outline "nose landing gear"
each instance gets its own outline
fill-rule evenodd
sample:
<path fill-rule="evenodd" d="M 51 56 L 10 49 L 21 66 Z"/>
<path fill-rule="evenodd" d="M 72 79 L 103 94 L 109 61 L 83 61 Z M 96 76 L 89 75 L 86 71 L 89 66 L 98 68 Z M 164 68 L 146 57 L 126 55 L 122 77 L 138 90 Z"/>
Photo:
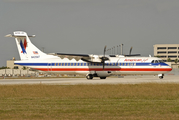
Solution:
<path fill-rule="evenodd" d="M 158 74 L 158 77 L 161 79 L 163 79 L 164 74 Z"/>

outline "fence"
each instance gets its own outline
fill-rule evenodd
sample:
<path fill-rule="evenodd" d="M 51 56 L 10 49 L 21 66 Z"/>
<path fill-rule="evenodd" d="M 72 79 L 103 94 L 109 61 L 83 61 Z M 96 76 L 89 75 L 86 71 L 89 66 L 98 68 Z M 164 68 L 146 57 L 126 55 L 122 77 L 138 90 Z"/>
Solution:
<path fill-rule="evenodd" d="M 33 75 L 33 76 L 39 73 L 35 71 L 24 70 L 16 69 L 3 69 L 1 70 L 0 71 L 0 76 L 20 76 Z"/>

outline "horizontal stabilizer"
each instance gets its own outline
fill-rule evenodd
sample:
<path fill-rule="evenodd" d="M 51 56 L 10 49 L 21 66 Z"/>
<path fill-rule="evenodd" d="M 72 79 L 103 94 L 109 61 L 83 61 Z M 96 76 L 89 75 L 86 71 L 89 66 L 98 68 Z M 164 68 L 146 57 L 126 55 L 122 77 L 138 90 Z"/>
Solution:
<path fill-rule="evenodd" d="M 24 35 L 25 36 L 21 35 L 13 35 L 9 34 L 4 37 L 16 37 L 14 38 L 19 37 L 27 37 Z M 33 36 L 27 36 L 30 37 L 35 37 L 35 35 L 31 35 Z"/>

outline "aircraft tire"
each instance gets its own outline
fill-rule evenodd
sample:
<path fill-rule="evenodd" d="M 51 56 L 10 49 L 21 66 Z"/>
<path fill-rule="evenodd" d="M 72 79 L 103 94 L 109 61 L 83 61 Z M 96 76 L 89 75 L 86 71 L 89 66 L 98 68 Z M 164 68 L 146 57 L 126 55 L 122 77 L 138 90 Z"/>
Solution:
<path fill-rule="evenodd" d="M 86 77 L 88 80 L 93 79 L 93 75 L 92 74 L 88 74 Z"/>
<path fill-rule="evenodd" d="M 163 79 L 163 76 L 159 76 L 160 79 Z"/>
<path fill-rule="evenodd" d="M 106 77 L 100 77 L 100 79 L 106 79 Z"/>

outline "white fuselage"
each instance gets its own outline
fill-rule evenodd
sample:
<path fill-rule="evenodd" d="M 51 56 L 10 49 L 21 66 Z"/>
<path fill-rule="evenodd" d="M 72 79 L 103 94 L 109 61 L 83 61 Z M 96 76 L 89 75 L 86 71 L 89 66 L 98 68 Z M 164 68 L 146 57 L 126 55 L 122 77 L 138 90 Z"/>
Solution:
<path fill-rule="evenodd" d="M 91 63 L 85 62 L 81 60 L 77 61 L 74 59 L 70 60 L 66 58 L 65 59 L 57 58 L 51 59 L 33 60 L 15 61 L 15 64 L 26 66 L 30 68 L 36 69 L 42 71 L 48 72 L 52 72 L 64 74 L 87 74 L 91 73 L 93 74 L 95 73 L 100 74 L 103 76 L 108 76 L 114 74 L 163 74 L 172 70 L 172 68 L 168 65 L 162 62 L 161 63 L 159 62 L 161 59 L 153 57 L 110 57 L 110 60 L 105 62 L 104 70 L 103 68 L 103 64 L 101 63 Z M 157 63 L 152 63 L 153 60 L 158 61 Z"/>

